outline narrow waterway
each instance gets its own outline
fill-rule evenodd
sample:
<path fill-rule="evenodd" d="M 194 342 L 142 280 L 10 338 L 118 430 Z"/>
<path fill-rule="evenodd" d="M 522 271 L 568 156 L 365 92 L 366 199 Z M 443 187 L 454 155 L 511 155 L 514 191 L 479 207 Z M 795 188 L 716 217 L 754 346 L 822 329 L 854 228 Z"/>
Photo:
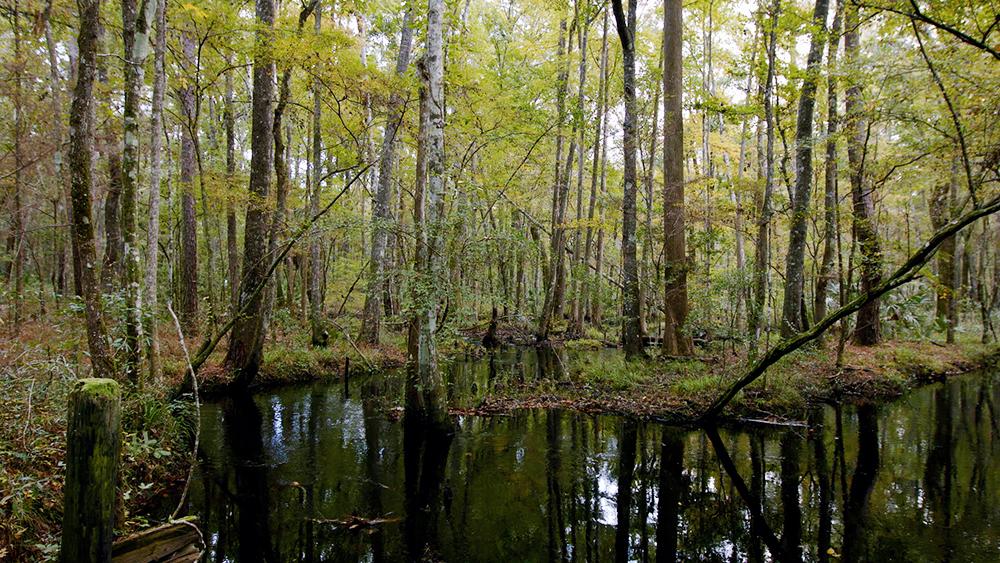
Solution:
<path fill-rule="evenodd" d="M 977 373 L 919 389 L 891 405 L 880 407 L 826 407 L 813 413 L 809 427 L 706 431 L 688 430 L 614 417 L 545 410 L 519 412 L 506 417 L 458 417 L 453 434 L 437 434 L 389 420 L 383 406 L 400 391 L 401 377 L 392 374 L 332 384 L 288 388 L 204 405 L 201 461 L 189 500 L 207 538 L 207 561 L 395 561 L 411 559 L 458 561 L 768 561 L 996 561 L 1000 548 L 1000 400 L 995 373 Z M 483 392 L 511 377 L 538 377 L 559 369 L 565 359 L 510 349 L 497 357 L 455 363 L 450 369 L 452 401 L 473 404 Z"/>

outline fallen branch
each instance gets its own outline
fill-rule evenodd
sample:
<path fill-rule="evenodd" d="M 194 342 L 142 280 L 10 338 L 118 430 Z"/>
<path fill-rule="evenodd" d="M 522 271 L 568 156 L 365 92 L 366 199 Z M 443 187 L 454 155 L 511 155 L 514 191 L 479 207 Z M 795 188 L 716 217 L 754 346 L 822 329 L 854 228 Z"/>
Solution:
<path fill-rule="evenodd" d="M 766 370 L 780 359 L 820 336 L 841 319 L 858 311 L 861 307 L 900 286 L 921 277 L 920 269 L 927 263 L 941 244 L 946 240 L 977 220 L 1000 211 L 1000 194 L 988 202 L 953 220 L 938 231 L 902 265 L 891 275 L 867 293 L 862 294 L 829 314 L 810 329 L 785 339 L 753 363 L 747 371 L 724 391 L 699 418 L 699 423 L 717 417 L 738 392 L 764 374 Z"/>

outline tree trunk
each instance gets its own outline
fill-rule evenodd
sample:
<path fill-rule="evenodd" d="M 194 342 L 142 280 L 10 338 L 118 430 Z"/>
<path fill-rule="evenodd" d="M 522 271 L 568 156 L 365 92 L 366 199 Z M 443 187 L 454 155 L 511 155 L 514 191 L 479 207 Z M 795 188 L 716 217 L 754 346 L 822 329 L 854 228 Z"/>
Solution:
<path fill-rule="evenodd" d="M 363 312 L 360 339 L 371 344 L 378 344 L 380 337 L 380 328 L 383 305 L 382 296 L 386 282 L 386 255 L 391 217 L 389 206 L 392 193 L 392 180 L 395 162 L 396 139 L 403 115 L 402 94 L 395 90 L 390 97 L 379 168 L 378 183 L 373 212 L 372 246 L 370 258 L 368 288 Z M 412 31 L 411 27 L 412 11 L 406 10 L 404 17 L 395 69 L 397 78 L 403 76 L 408 68 L 412 41 Z"/>
<path fill-rule="evenodd" d="M 882 256 L 875 223 L 874 203 L 871 191 L 865 184 L 865 164 L 867 149 L 867 127 L 864 114 L 861 85 L 855 81 L 846 89 L 846 112 L 848 120 L 848 153 L 852 196 L 854 236 L 861 254 L 860 293 L 868 293 L 882 281 Z M 880 308 L 879 299 L 868 301 L 858 312 L 853 340 L 860 345 L 874 345 L 880 341 Z M 847 7 L 845 23 L 845 58 L 848 65 L 854 67 L 858 64 L 859 44 L 859 8 L 853 4 Z"/>
<path fill-rule="evenodd" d="M 663 336 L 663 352 L 670 355 L 690 355 L 693 351 L 693 344 L 685 326 L 688 312 L 687 279 L 688 268 L 685 239 L 684 186 L 684 155 L 682 99 L 683 92 L 682 65 L 683 29 L 681 0 L 664 0 L 664 70 L 663 75 L 664 121 L 664 213 L 665 252 L 664 261 L 665 299 L 665 328 Z"/>
<path fill-rule="evenodd" d="M 750 312 L 752 335 L 751 353 L 755 353 L 755 348 L 760 339 L 764 323 L 770 261 L 770 223 L 773 212 L 771 202 L 774 189 L 774 152 L 775 130 L 774 113 L 772 101 L 775 77 L 776 37 L 776 30 L 780 9 L 780 0 L 774 0 L 770 10 L 770 28 L 767 41 L 767 74 L 762 94 L 766 129 L 766 150 L 764 156 L 765 181 L 763 193 L 760 199 L 760 208 L 757 221 L 757 234 L 753 284 L 754 290 L 754 301 Z"/>
<path fill-rule="evenodd" d="M 144 284 L 146 307 L 149 312 L 146 330 L 149 340 L 148 356 L 150 380 L 155 380 L 160 373 L 159 354 L 159 344 L 157 332 L 158 270 L 160 223 L 160 194 L 161 162 L 160 155 L 163 137 L 162 123 L 165 82 L 166 25 L 165 6 L 166 0 L 156 0 L 156 21 L 157 28 L 154 58 L 154 78 L 152 100 L 150 131 L 150 171 L 149 212 L 147 234 L 145 276 Z"/>
<path fill-rule="evenodd" d="M 946 336 L 948 344 L 954 342 L 957 318 L 956 249 L 956 237 L 951 237 L 942 243 L 936 255 L 937 267 L 936 315 L 939 322 L 946 326 Z M 929 211 L 932 227 L 936 230 L 943 228 L 952 217 L 956 210 L 957 176 L 953 173 L 951 182 L 938 184 L 933 191 L 929 203 Z"/>
<path fill-rule="evenodd" d="M 319 233 L 314 230 L 309 243 L 309 264 L 310 268 L 308 290 L 310 311 L 311 338 L 313 346 L 321 346 L 327 343 L 327 334 L 322 325 L 323 295 L 321 284 L 323 277 L 321 253 L 321 238 Z M 312 161 L 312 183 L 309 200 L 309 215 L 314 216 L 319 212 L 320 189 L 320 172 L 322 165 L 321 98 L 319 83 L 315 82 L 313 86 Z M 318 36 L 321 30 L 322 22 L 321 5 L 317 4 L 314 15 L 314 32 Z"/>
<path fill-rule="evenodd" d="M 122 187 L 122 173 L 120 155 L 117 147 L 110 147 L 106 156 L 109 180 L 104 209 L 105 243 L 101 274 L 101 284 L 103 293 L 113 293 L 117 291 L 121 277 L 121 257 L 123 250 L 120 217 L 120 207 Z"/>
<path fill-rule="evenodd" d="M 231 198 L 227 198 L 226 210 L 227 238 L 227 275 L 229 288 L 230 310 L 231 315 L 236 315 L 239 298 L 239 289 L 240 285 L 236 211 Z M 235 117 L 233 105 L 234 101 L 233 83 L 232 74 L 235 71 L 231 70 L 226 73 L 225 84 L 224 120 L 226 139 L 226 173 L 228 182 L 231 187 L 235 179 L 236 170 L 235 147 Z"/>
<path fill-rule="evenodd" d="M 122 234 L 124 246 L 123 283 L 125 290 L 126 313 L 125 318 L 126 333 L 124 365 L 127 377 L 132 381 L 138 380 L 141 353 L 139 343 L 141 332 L 141 295 L 139 285 L 140 258 L 136 235 L 137 231 L 138 183 L 140 161 L 139 144 L 139 100 L 143 83 L 145 61 L 149 51 L 149 34 L 157 0 L 143 0 L 137 13 L 137 0 L 122 0 L 122 8 L 125 67 L 125 87 L 123 108 L 124 120 L 124 142 L 122 154 L 122 193 L 121 212 Z"/>
<path fill-rule="evenodd" d="M 268 196 L 273 160 L 272 126 L 273 122 L 272 100 L 274 93 L 274 74 L 270 44 L 273 34 L 274 12 L 274 0 L 256 0 L 256 14 L 259 24 L 256 34 L 256 51 L 253 69 L 253 90 L 251 124 L 250 198 L 246 212 L 242 277 L 240 284 L 240 309 L 244 313 L 238 316 L 233 328 L 225 361 L 226 368 L 234 373 L 236 386 L 248 387 L 258 373 L 262 356 L 264 334 L 263 293 L 255 290 L 259 285 L 266 283 L 268 266 L 266 252 L 268 240 Z"/>
<path fill-rule="evenodd" d="M 786 269 L 781 334 L 787 337 L 806 329 L 809 324 L 803 309 L 805 268 L 805 252 L 809 206 L 813 176 L 812 156 L 813 132 L 813 120 L 818 71 L 822 56 L 822 40 L 825 35 L 828 0 L 816 0 L 812 22 L 813 23 L 806 72 L 800 93 L 796 127 L 795 152 L 795 180 L 788 250 L 786 256 Z"/>
<path fill-rule="evenodd" d="M 560 21 L 560 31 L 557 58 L 559 69 L 557 80 L 557 130 L 554 186 L 552 199 L 550 259 L 548 270 L 544 277 L 544 289 L 545 295 L 543 306 L 536 333 L 536 341 L 547 341 L 557 306 L 558 269 L 562 267 L 558 257 L 562 255 L 562 219 L 559 212 L 563 182 L 562 157 L 562 150 L 564 139 L 563 126 L 566 118 L 565 104 L 568 82 L 568 72 L 563 62 L 566 52 L 565 45 L 566 19 Z"/>
<path fill-rule="evenodd" d="M 23 304 L 25 240 L 24 215 L 22 207 L 23 161 L 24 108 L 23 103 L 23 66 L 21 41 L 19 1 L 15 0 L 12 17 L 14 52 L 14 90 L 13 95 L 14 117 L 13 122 L 14 184 L 11 229 L 13 237 L 13 250 L 11 275 L 14 281 L 15 291 L 13 298 L 13 328 L 19 330 L 21 319 L 21 308 Z"/>
<path fill-rule="evenodd" d="M 417 157 L 425 159 L 426 191 L 418 178 L 417 193 L 414 209 L 417 232 L 417 271 L 423 288 L 417 297 L 415 317 L 409 336 L 408 384 L 406 409 L 408 417 L 423 420 L 433 426 L 444 426 L 447 422 L 447 407 L 441 374 L 438 367 L 435 338 L 440 296 L 440 282 L 445 279 L 440 252 L 446 178 L 444 139 L 445 116 L 444 111 L 443 0 L 429 0 L 425 54 L 419 65 L 422 91 L 421 116 L 421 150 Z"/>
<path fill-rule="evenodd" d="M 622 239 L 623 249 L 623 315 L 622 338 L 626 359 L 643 355 L 639 297 L 636 230 L 637 219 L 636 214 L 637 178 L 636 161 L 637 143 L 636 139 L 635 58 L 634 37 L 636 13 L 636 0 L 629 0 L 628 15 L 623 12 L 622 0 L 612 0 L 616 24 L 623 51 L 625 116 L 623 127 L 624 176 Z"/>
<path fill-rule="evenodd" d="M 579 65 L 579 87 L 577 99 L 577 115 L 582 117 L 579 129 L 579 146 L 577 168 L 576 203 L 576 218 L 577 224 L 574 228 L 573 259 L 574 264 L 571 290 L 572 302 L 572 325 L 571 332 L 576 335 L 582 335 L 583 329 L 583 315 L 582 300 L 580 292 L 581 278 L 586 275 L 587 264 L 583 264 L 583 269 L 578 266 L 583 263 L 581 250 L 582 238 L 579 224 L 583 217 L 583 177 L 585 161 L 585 145 L 586 129 L 583 123 L 587 61 L 587 45 L 589 33 L 589 14 L 584 13 L 582 17 L 577 13 L 577 19 L 582 30 L 578 31 L 578 39 L 581 55 Z"/>
<path fill-rule="evenodd" d="M 70 116 L 70 144 L 69 157 L 71 184 L 73 231 L 73 249 L 80 262 L 80 283 L 85 311 L 88 342 L 91 358 L 92 372 L 95 377 L 110 377 L 114 375 L 112 356 L 108 347 L 107 334 L 103 319 L 100 291 L 95 270 L 97 265 L 91 206 L 91 194 L 93 182 L 92 152 L 93 148 L 93 88 L 96 71 L 96 56 L 100 32 L 100 0 L 78 0 L 80 27 L 78 39 L 77 78 Z"/>
<path fill-rule="evenodd" d="M 828 83 L 827 100 L 828 110 L 825 171 L 824 176 L 824 223 L 823 250 L 819 274 L 816 282 L 814 300 L 814 320 L 818 321 L 825 317 L 827 309 L 826 303 L 830 284 L 835 279 L 834 262 L 836 248 L 837 220 L 837 140 L 838 116 L 837 109 L 838 105 L 836 73 L 837 52 L 841 30 L 841 21 L 843 10 L 842 1 L 838 0 L 833 24 L 828 42 Z"/>
<path fill-rule="evenodd" d="M 192 130 L 196 125 L 196 94 L 194 82 L 189 81 L 178 89 L 178 100 L 183 120 L 181 131 L 180 161 L 181 221 L 180 289 L 180 320 L 185 334 L 190 335 L 197 333 L 198 313 L 198 260 L 194 180 L 196 164 L 195 141 L 193 137 L 197 132 Z M 181 33 L 181 41 L 184 58 L 190 66 L 194 64 L 195 52 L 195 42 L 189 31 Z"/>
<path fill-rule="evenodd" d="M 605 143 L 606 131 L 604 124 L 607 110 L 608 56 L 608 44 L 607 40 L 608 22 L 607 10 L 605 10 L 603 19 L 602 32 L 602 45 L 600 59 L 600 70 L 594 145 L 592 158 L 590 194 L 588 208 L 586 233 L 583 262 L 586 270 L 590 268 L 594 239 L 594 225 L 598 196 L 598 168 Z M 586 274 L 583 290 L 584 294 L 583 310 L 580 314 L 580 329 L 582 333 L 582 321 L 584 316 L 590 314 L 592 325 L 598 324 L 591 312 L 591 304 L 594 284 L 590 282 L 591 276 Z"/>

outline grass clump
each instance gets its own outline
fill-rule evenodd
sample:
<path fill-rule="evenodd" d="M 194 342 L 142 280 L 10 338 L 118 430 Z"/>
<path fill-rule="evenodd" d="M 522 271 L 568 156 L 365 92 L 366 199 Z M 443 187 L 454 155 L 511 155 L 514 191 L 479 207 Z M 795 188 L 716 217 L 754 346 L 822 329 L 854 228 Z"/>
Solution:
<path fill-rule="evenodd" d="M 573 377 L 581 383 L 607 387 L 617 390 L 627 389 L 645 382 L 648 378 L 651 370 L 649 364 L 640 360 L 626 360 L 622 355 L 608 356 L 586 356 L 574 364 L 571 370 Z"/>

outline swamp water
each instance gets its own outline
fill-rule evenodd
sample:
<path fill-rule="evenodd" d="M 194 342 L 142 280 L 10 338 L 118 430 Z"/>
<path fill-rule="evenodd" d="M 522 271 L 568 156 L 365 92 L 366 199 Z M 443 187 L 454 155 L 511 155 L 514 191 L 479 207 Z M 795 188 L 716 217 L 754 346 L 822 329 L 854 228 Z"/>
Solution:
<path fill-rule="evenodd" d="M 192 488 L 189 513 L 198 515 L 208 546 L 207 561 L 392 561 L 419 559 L 455 561 L 669 561 L 820 560 L 843 561 L 1000 561 L 1000 420 L 995 409 L 1000 402 L 995 372 L 973 374 L 919 389 L 884 407 L 825 407 L 812 415 L 809 427 L 690 430 L 621 418 L 552 410 L 520 411 L 505 417 L 458 417 L 451 435 L 391 422 L 383 407 L 400 401 L 402 378 L 394 374 L 352 379 L 349 384 L 320 384 L 281 389 L 204 405 L 201 460 Z M 508 350 L 493 358 L 455 362 L 449 369 L 451 404 L 474 404 L 484 391 L 510 378 L 529 378 L 560 371 L 564 361 L 527 350 Z"/>

